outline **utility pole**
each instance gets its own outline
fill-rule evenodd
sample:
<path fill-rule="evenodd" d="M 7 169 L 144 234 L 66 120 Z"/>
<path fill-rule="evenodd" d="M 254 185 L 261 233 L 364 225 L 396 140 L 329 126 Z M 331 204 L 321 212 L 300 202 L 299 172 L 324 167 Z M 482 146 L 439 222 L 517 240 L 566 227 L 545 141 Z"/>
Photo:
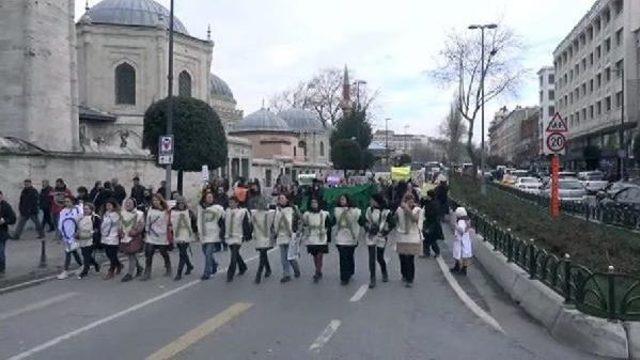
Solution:
<path fill-rule="evenodd" d="M 389 133 L 388 126 L 388 122 L 392 119 L 390 118 L 386 118 L 385 121 L 385 152 L 386 162 L 388 166 L 389 164 L 389 146 L 388 137 Z"/>
<path fill-rule="evenodd" d="M 486 187 L 484 175 L 485 171 L 485 93 L 484 82 L 486 74 L 485 67 L 485 29 L 493 29 L 497 28 L 497 24 L 485 24 L 483 25 L 470 25 L 468 28 L 472 30 L 479 29 L 481 30 L 481 74 L 480 78 L 481 96 L 481 166 L 480 164 L 481 172 L 481 194 L 486 196 Z"/>
<path fill-rule="evenodd" d="M 166 132 L 166 135 L 169 136 L 173 134 L 173 63 L 174 41 L 174 0 L 171 0 L 170 5 L 170 14 L 169 37 L 168 79 L 168 100 Z M 172 165 L 168 164 L 166 167 L 165 182 L 166 180 L 165 191 L 165 199 L 170 199 L 171 195 L 172 181 L 171 179 L 172 175 Z M 174 149 L 175 147 L 175 139 L 174 141 Z"/>

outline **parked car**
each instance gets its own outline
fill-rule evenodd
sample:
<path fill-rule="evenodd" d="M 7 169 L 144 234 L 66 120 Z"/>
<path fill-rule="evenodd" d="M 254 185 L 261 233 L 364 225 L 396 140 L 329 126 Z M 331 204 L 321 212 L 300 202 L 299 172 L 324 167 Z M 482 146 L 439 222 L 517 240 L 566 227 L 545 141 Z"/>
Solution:
<path fill-rule="evenodd" d="M 640 189 L 640 185 L 634 183 L 626 182 L 613 182 L 608 184 L 605 188 L 597 192 L 597 199 L 600 201 L 607 199 L 613 200 L 616 194 L 620 193 L 623 190 L 632 188 L 636 188 Z"/>
<path fill-rule="evenodd" d="M 582 202 L 584 198 L 587 194 L 585 187 L 576 179 L 569 178 L 559 179 L 559 196 L 561 201 L 567 201 Z M 551 195 L 551 187 L 549 183 L 545 190 L 545 196 L 550 197 Z"/>
<path fill-rule="evenodd" d="M 606 198 L 601 201 L 601 204 L 605 204 L 613 203 L 630 206 L 637 209 L 640 209 L 640 187 L 636 186 L 632 187 L 627 187 L 620 190 L 615 193 L 612 197 Z"/>
<path fill-rule="evenodd" d="M 542 182 L 538 178 L 532 177 L 521 177 L 516 180 L 514 187 L 524 192 L 537 194 L 542 186 Z"/>
<path fill-rule="evenodd" d="M 577 179 L 577 174 L 574 172 L 565 171 L 561 171 L 560 173 L 559 171 L 559 178 L 562 179 Z"/>
<path fill-rule="evenodd" d="M 603 173 L 599 171 L 590 171 L 586 172 L 581 172 L 576 175 L 578 179 L 585 187 L 588 193 L 592 195 L 596 194 L 599 191 L 607 187 L 609 183 L 604 177 Z"/>

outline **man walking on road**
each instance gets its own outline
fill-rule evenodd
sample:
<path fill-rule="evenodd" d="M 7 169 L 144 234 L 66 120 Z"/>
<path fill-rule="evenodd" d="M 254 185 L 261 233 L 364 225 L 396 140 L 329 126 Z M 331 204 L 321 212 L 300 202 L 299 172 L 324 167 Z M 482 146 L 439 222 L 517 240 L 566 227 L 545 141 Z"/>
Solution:
<path fill-rule="evenodd" d="M 50 185 L 48 180 L 42 180 L 42 188 L 39 194 L 39 206 L 43 213 L 42 227 L 44 228 L 47 224 L 49 228 L 48 231 L 52 232 L 56 230 L 56 226 L 53 221 L 51 211 L 51 207 L 50 194 L 53 189 Z"/>
<path fill-rule="evenodd" d="M 138 205 L 144 204 L 145 196 L 144 191 L 145 193 L 145 187 L 140 184 L 140 180 L 138 176 L 133 177 L 133 186 L 131 190 L 130 196 L 135 200 Z"/>
<path fill-rule="evenodd" d="M 19 240 L 25 225 L 28 220 L 31 220 L 35 225 L 39 239 L 44 238 L 44 232 L 43 227 L 38 218 L 39 206 L 38 207 L 39 199 L 39 192 L 33 187 L 30 179 L 24 180 L 24 187 L 21 193 L 19 205 L 19 219 L 13 237 L 14 240 Z"/>
<path fill-rule="evenodd" d="M 0 277 L 4 276 L 5 272 L 6 265 L 5 256 L 5 246 L 6 242 L 9 237 L 8 226 L 14 224 L 16 220 L 15 214 L 12 208 L 3 198 L 3 194 L 0 190 Z"/>

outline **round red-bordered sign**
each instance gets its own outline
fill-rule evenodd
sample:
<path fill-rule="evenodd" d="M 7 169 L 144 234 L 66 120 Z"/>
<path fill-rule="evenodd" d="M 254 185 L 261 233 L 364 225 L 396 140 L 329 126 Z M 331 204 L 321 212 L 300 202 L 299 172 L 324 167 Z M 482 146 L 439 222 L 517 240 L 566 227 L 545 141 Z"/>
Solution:
<path fill-rule="evenodd" d="M 554 132 L 547 137 L 547 141 L 546 141 L 548 149 L 554 152 L 559 152 L 563 151 L 566 145 L 566 138 L 564 134 L 558 132 Z"/>

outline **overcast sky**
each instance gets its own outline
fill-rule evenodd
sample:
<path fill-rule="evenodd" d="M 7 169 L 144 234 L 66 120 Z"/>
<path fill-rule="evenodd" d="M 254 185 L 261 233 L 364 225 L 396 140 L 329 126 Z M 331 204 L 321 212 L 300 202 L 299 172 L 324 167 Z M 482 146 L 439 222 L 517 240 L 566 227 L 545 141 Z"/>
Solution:
<path fill-rule="evenodd" d="M 442 46 L 446 33 L 454 29 L 463 30 L 468 24 L 500 21 L 521 36 L 525 44 L 524 64 L 532 73 L 517 98 L 497 99 L 487 106 L 487 120 L 501 105 L 536 105 L 538 101 L 536 73 L 540 67 L 552 64 L 552 51 L 593 4 L 595 0 L 460 0 L 438 1 L 416 0 L 175 0 L 176 14 L 194 37 L 206 38 L 207 25 L 211 24 L 215 43 L 212 71 L 228 82 L 241 108 L 247 114 L 260 108 L 262 100 L 309 77 L 319 69 L 347 64 L 356 78 L 366 80 L 371 87 L 380 91 L 378 119 L 390 118 L 389 128 L 402 132 L 408 123 L 411 133 L 438 135 L 438 125 L 447 112 L 453 90 L 440 88 L 424 73 L 434 67 L 434 60 Z M 76 0 L 76 17 L 84 13 L 84 0 Z M 162 4 L 169 7 L 169 0 L 158 0 Z M 377 126 L 384 127 L 384 120 L 379 120 Z M 91 6 L 99 0 L 89 0 Z"/>

